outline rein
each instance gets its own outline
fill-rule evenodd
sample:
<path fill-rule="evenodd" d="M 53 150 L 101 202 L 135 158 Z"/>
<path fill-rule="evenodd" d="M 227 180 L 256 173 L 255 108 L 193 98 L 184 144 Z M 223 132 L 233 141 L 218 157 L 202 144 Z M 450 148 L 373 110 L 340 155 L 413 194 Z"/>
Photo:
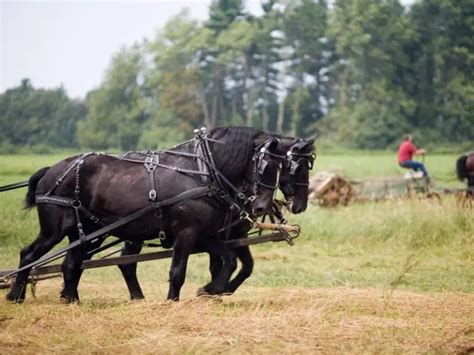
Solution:
<path fill-rule="evenodd" d="M 2 192 L 7 191 L 24 187 L 28 186 L 28 181 L 21 181 L 23 182 L 14 183 L 2 186 L 0 186 L 0 192 Z"/>

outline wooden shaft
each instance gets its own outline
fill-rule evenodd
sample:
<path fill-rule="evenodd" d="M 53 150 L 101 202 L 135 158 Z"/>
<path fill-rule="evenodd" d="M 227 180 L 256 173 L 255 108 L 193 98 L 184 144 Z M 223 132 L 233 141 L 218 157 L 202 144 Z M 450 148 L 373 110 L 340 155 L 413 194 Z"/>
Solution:
<path fill-rule="evenodd" d="M 264 230 L 273 230 L 282 231 L 290 233 L 299 233 L 300 231 L 300 227 L 296 225 L 278 224 L 270 223 L 256 222 L 254 227 Z"/>

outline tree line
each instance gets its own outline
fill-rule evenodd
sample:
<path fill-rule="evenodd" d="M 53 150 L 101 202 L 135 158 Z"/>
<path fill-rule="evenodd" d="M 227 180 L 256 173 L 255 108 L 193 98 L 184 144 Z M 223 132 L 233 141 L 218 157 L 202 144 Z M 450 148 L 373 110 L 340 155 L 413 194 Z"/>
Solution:
<path fill-rule="evenodd" d="M 432 142 L 442 145 L 474 142 L 474 2 L 470 0 L 420 0 L 406 8 L 397 0 L 263 0 L 261 14 L 257 16 L 246 12 L 243 0 L 213 0 L 209 9 L 209 20 L 203 23 L 191 18 L 188 11 L 183 11 L 168 21 L 155 37 L 122 49 L 114 55 L 103 80 L 98 88 L 89 92 L 83 102 L 70 100 L 62 88 L 55 90 L 34 89 L 27 80 L 0 96 L 0 140 L 10 145 L 46 143 L 60 147 L 78 146 L 95 149 L 119 148 L 123 150 L 165 147 L 190 136 L 193 128 L 204 125 L 210 128 L 221 125 L 243 125 L 300 136 L 318 135 L 322 143 L 358 148 L 375 149 L 395 147 L 404 133 L 411 132 L 421 144 Z"/>

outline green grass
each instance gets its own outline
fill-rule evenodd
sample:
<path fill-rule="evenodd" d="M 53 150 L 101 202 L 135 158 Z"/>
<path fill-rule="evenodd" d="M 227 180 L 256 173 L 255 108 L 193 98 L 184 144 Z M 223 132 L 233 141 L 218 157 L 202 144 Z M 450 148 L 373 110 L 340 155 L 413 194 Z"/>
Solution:
<path fill-rule="evenodd" d="M 345 154 L 337 154 L 325 155 L 319 152 L 316 161 L 316 171 L 327 170 L 340 172 L 344 175 L 352 179 L 375 177 L 400 176 L 407 171 L 398 166 L 396 153 L 384 152 L 358 152 L 356 151 Z M 455 173 L 455 162 L 459 155 L 451 154 L 433 154 L 425 156 L 425 165 L 430 174 L 438 184 L 442 185 L 455 186 L 461 187 L 463 185 L 457 181 Z"/>
<path fill-rule="evenodd" d="M 293 248 L 283 243 L 273 243 L 251 247 L 255 258 L 255 272 L 245 285 L 256 287 L 332 287 L 336 286 L 381 288 L 389 290 L 394 287 L 430 292 L 437 291 L 474 291 L 474 212 L 458 209 L 453 197 L 444 197 L 441 205 L 430 201 L 392 201 L 362 204 L 336 209 L 321 209 L 311 205 L 304 214 L 291 217 L 290 221 L 301 225 L 303 232 Z M 21 209 L 25 189 L 0 193 L 0 269 L 17 265 L 19 249 L 33 240 L 38 230 L 35 210 L 28 212 Z M 351 177 L 356 178 L 393 175 L 401 172 L 396 165 L 394 156 L 380 153 L 352 153 L 348 155 L 317 156 L 316 170 L 339 169 Z M 0 185 L 25 179 L 38 168 L 49 165 L 60 159 L 61 155 L 45 156 L 5 156 L 0 156 Z M 146 283 L 167 280 L 169 260 L 142 263 L 139 268 L 140 279 Z M 207 255 L 192 256 L 187 276 L 187 285 L 205 284 L 209 278 Z M 452 178 L 455 155 L 432 155 L 427 160 L 427 165 L 435 177 Z M 121 277 L 116 267 L 85 271 L 84 280 L 120 281 Z"/>

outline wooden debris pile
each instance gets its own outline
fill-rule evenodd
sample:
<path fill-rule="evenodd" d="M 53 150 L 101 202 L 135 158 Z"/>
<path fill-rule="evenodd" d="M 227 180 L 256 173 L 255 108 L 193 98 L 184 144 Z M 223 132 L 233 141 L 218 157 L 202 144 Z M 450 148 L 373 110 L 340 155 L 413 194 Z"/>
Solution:
<path fill-rule="evenodd" d="M 340 175 L 327 172 L 319 172 L 310 179 L 309 192 L 309 198 L 317 202 L 320 206 L 327 207 L 333 207 L 341 205 L 345 206 L 353 200 L 355 196 L 354 190 L 349 181 Z"/>

